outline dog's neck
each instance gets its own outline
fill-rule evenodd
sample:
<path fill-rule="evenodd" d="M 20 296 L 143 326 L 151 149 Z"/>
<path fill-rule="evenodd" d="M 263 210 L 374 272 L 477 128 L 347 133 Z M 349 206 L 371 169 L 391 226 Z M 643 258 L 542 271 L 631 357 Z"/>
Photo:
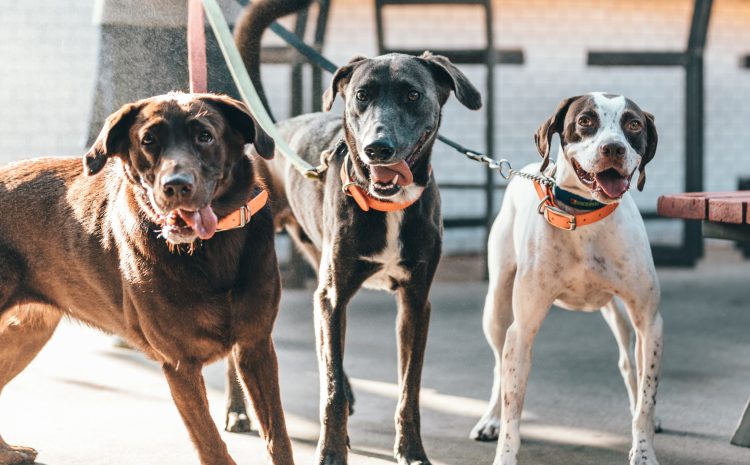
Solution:
<path fill-rule="evenodd" d="M 260 186 L 259 180 L 256 175 L 251 160 L 241 153 L 241 157 L 237 162 L 233 164 L 231 171 L 226 175 L 225 179 L 219 181 L 219 185 L 222 186 L 217 192 L 212 204 L 215 212 L 220 219 L 245 205 L 256 192 Z"/>

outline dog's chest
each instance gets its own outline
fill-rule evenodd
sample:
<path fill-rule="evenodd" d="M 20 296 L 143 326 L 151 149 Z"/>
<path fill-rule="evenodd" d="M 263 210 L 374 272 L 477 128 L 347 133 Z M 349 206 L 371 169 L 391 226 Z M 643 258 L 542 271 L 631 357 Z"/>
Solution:
<path fill-rule="evenodd" d="M 398 283 L 408 280 L 409 276 L 408 272 L 402 265 L 401 252 L 400 231 L 404 213 L 401 211 L 386 213 L 386 241 L 384 249 L 377 255 L 361 257 L 364 260 L 378 264 L 382 267 L 364 282 L 363 286 L 369 289 L 384 290 L 393 291 Z"/>

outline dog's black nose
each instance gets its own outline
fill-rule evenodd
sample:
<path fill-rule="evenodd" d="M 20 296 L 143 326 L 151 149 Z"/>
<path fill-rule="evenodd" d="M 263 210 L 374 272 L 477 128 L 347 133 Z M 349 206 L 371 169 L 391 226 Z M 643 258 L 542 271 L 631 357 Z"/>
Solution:
<path fill-rule="evenodd" d="M 386 160 L 393 156 L 395 148 L 392 142 L 387 139 L 379 139 L 365 146 L 364 150 L 367 157 L 374 161 L 379 161 Z"/>
<path fill-rule="evenodd" d="M 606 143 L 600 146 L 599 150 L 601 155 L 609 157 L 614 156 L 619 157 L 625 155 L 626 151 L 626 147 L 622 143 L 618 142 L 609 142 L 611 143 Z"/>
<path fill-rule="evenodd" d="M 167 176 L 163 181 L 163 191 L 166 196 L 171 198 L 175 197 L 179 199 L 188 195 L 194 190 L 194 179 L 192 175 L 184 173 L 178 173 Z"/>

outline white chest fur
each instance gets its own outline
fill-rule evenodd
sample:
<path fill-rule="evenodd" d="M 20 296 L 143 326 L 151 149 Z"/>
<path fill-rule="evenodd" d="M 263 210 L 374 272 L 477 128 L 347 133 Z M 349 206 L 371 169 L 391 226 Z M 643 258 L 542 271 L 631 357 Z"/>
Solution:
<path fill-rule="evenodd" d="M 384 290 L 393 291 L 394 281 L 403 282 L 409 278 L 409 274 L 401 265 L 401 255 L 400 228 L 404 213 L 400 211 L 386 213 L 386 246 L 381 252 L 373 256 L 363 257 L 361 258 L 381 265 L 381 269 L 365 281 L 363 286 L 369 289 Z"/>

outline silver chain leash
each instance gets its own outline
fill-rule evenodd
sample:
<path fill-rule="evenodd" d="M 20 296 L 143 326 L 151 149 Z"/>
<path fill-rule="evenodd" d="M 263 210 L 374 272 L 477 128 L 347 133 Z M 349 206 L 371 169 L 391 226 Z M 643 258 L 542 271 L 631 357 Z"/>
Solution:
<path fill-rule="evenodd" d="M 533 174 L 513 169 L 509 160 L 505 159 L 496 160 L 480 153 L 467 150 L 463 150 L 462 152 L 467 158 L 484 164 L 490 169 L 498 171 L 503 178 L 509 181 L 514 176 L 518 176 L 525 179 L 538 182 L 543 185 L 550 187 L 555 186 L 555 180 L 543 173 Z"/>

